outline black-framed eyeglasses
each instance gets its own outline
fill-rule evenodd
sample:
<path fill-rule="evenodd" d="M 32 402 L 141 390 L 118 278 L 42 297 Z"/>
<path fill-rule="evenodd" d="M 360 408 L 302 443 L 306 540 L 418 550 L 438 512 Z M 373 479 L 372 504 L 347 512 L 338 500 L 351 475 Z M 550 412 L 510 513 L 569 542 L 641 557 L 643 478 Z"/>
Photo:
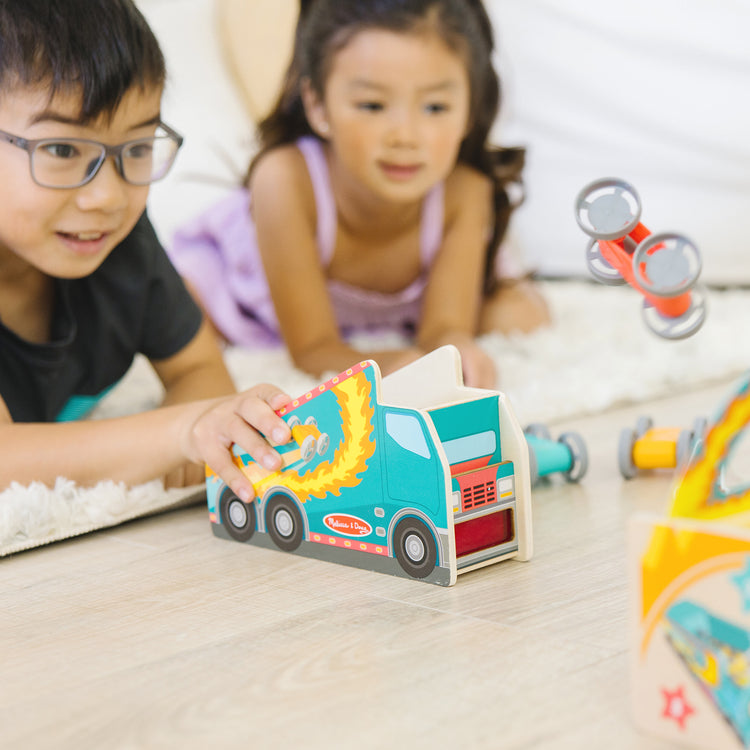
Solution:
<path fill-rule="evenodd" d="M 75 188 L 84 185 L 93 179 L 107 158 L 113 157 L 120 176 L 128 183 L 141 186 L 149 184 L 164 177 L 170 169 L 183 142 L 183 137 L 161 121 L 157 126 L 161 131 L 150 137 L 136 139 L 112 146 L 91 140 L 71 138 L 50 138 L 31 140 L 0 130 L 0 139 L 24 150 L 29 154 L 31 177 L 38 185 L 51 188 Z"/>

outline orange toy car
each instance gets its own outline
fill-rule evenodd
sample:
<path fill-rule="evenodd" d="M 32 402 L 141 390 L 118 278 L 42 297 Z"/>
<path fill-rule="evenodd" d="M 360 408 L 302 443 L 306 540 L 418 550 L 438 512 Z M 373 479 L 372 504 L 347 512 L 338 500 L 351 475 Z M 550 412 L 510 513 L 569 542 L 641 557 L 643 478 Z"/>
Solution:
<path fill-rule="evenodd" d="M 646 324 L 655 334 L 668 339 L 683 339 L 695 333 L 704 322 L 706 312 L 705 293 L 695 285 L 701 270 L 701 258 L 698 248 L 684 236 L 674 233 L 653 234 L 640 222 L 641 204 L 635 189 L 626 182 L 616 178 L 605 178 L 590 183 L 578 194 L 575 205 L 576 219 L 582 230 L 592 238 L 586 249 L 586 262 L 591 273 L 598 281 L 610 285 L 627 283 L 643 295 L 643 316 Z"/>
<path fill-rule="evenodd" d="M 640 416 L 636 423 L 635 429 L 625 427 L 621 432 L 618 447 L 618 463 L 622 476 L 627 479 L 635 477 L 640 470 L 663 468 L 677 468 L 685 465 L 699 442 L 704 440 L 708 429 L 707 420 L 703 418 L 696 418 L 692 429 L 668 428 L 654 428 L 651 417 Z"/>

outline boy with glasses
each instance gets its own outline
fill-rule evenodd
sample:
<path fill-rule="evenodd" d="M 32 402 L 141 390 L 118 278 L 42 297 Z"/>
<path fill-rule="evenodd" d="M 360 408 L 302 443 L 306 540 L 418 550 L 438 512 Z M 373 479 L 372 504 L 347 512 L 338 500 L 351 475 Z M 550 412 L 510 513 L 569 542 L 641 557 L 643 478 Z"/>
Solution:
<path fill-rule="evenodd" d="M 145 212 L 150 183 L 166 175 L 176 156 L 183 139 L 160 119 L 160 103 L 165 77 L 164 61 L 156 39 L 131 0 L 0 0 L 0 369 L 0 491 L 14 481 L 25 484 L 37 479 L 51 485 L 60 474 L 85 484 L 108 478 L 133 484 L 163 476 L 168 486 L 201 482 L 204 460 L 244 499 L 252 498 L 252 486 L 231 461 L 230 447 L 236 442 L 272 470 L 280 466 L 280 457 L 261 435 L 283 444 L 290 432 L 275 412 L 289 397 L 267 384 L 237 395 L 207 325 L 161 248 Z M 79 419 L 124 375 L 138 352 L 147 355 L 165 388 L 165 406 L 149 412 L 116 419 L 83 421 Z"/>

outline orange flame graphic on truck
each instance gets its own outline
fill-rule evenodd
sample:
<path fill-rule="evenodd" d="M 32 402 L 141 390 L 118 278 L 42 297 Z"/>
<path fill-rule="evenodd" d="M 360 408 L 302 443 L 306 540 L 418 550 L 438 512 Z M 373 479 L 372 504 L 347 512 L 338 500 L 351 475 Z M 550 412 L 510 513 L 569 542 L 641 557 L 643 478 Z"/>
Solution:
<path fill-rule="evenodd" d="M 353 487 L 358 484 L 375 450 L 375 440 L 371 437 L 374 408 L 370 402 L 371 387 L 368 377 L 369 362 L 363 363 L 336 377 L 294 402 L 291 409 L 327 391 L 332 392 L 339 407 L 343 437 L 335 451 L 332 460 L 322 462 L 313 470 L 302 475 L 293 469 L 269 472 L 247 456 L 233 455 L 233 461 L 251 481 L 258 496 L 262 496 L 269 487 L 283 486 L 294 492 L 302 503 L 311 497 L 322 498 L 328 493 L 339 495 L 342 488 Z M 300 443 L 306 434 L 321 436 L 317 428 L 300 425 L 292 429 L 295 439 Z M 284 467 L 288 466 L 299 459 L 298 451 L 284 454 Z M 206 476 L 211 479 L 217 476 L 207 465 Z M 286 406 L 279 414 L 289 411 Z"/>
<path fill-rule="evenodd" d="M 335 451 L 332 461 L 320 463 L 313 471 L 301 476 L 296 472 L 288 472 L 283 478 L 283 484 L 297 495 L 302 502 L 310 497 L 323 498 L 328 492 L 339 496 L 341 488 L 357 486 L 361 478 L 359 475 L 365 471 L 367 462 L 375 451 L 375 441 L 371 437 L 374 409 L 370 402 L 370 385 L 365 372 L 360 372 L 343 380 L 332 388 L 339 405 L 343 432 L 343 439 Z"/>

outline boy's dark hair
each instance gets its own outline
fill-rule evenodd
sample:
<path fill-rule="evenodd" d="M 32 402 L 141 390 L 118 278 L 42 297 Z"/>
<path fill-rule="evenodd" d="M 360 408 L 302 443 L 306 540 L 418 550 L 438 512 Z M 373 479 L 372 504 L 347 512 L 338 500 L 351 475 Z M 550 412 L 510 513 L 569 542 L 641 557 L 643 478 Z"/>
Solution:
<path fill-rule="evenodd" d="M 163 86 L 166 77 L 165 62 L 156 38 L 143 16 L 131 0 L 0 0 L 0 97 L 17 85 L 49 87 L 50 99 L 58 92 L 80 92 L 82 96 L 80 119 L 83 124 L 101 116 L 112 115 L 125 94 L 136 85 L 143 89 Z"/>
<path fill-rule="evenodd" d="M 488 137 L 500 106 L 500 82 L 493 66 L 494 37 L 491 22 L 481 0 L 300 0 L 300 14 L 296 32 L 293 58 L 287 71 L 279 97 L 272 111 L 258 126 L 260 150 L 250 167 L 250 173 L 258 159 L 270 149 L 293 142 L 302 135 L 315 135 L 306 119 L 300 91 L 302 79 L 307 79 L 321 100 L 332 56 L 358 32 L 367 29 L 384 29 L 396 32 L 411 32 L 429 22 L 449 47 L 466 58 L 470 81 L 470 129 L 460 147 L 459 160 L 475 168 L 491 178 L 494 186 L 495 221 L 492 235 L 488 243 L 485 265 L 485 285 L 488 291 L 496 282 L 493 272 L 496 254 L 514 207 L 505 187 L 510 183 L 520 183 L 525 155 L 524 149 L 490 147 Z"/>

